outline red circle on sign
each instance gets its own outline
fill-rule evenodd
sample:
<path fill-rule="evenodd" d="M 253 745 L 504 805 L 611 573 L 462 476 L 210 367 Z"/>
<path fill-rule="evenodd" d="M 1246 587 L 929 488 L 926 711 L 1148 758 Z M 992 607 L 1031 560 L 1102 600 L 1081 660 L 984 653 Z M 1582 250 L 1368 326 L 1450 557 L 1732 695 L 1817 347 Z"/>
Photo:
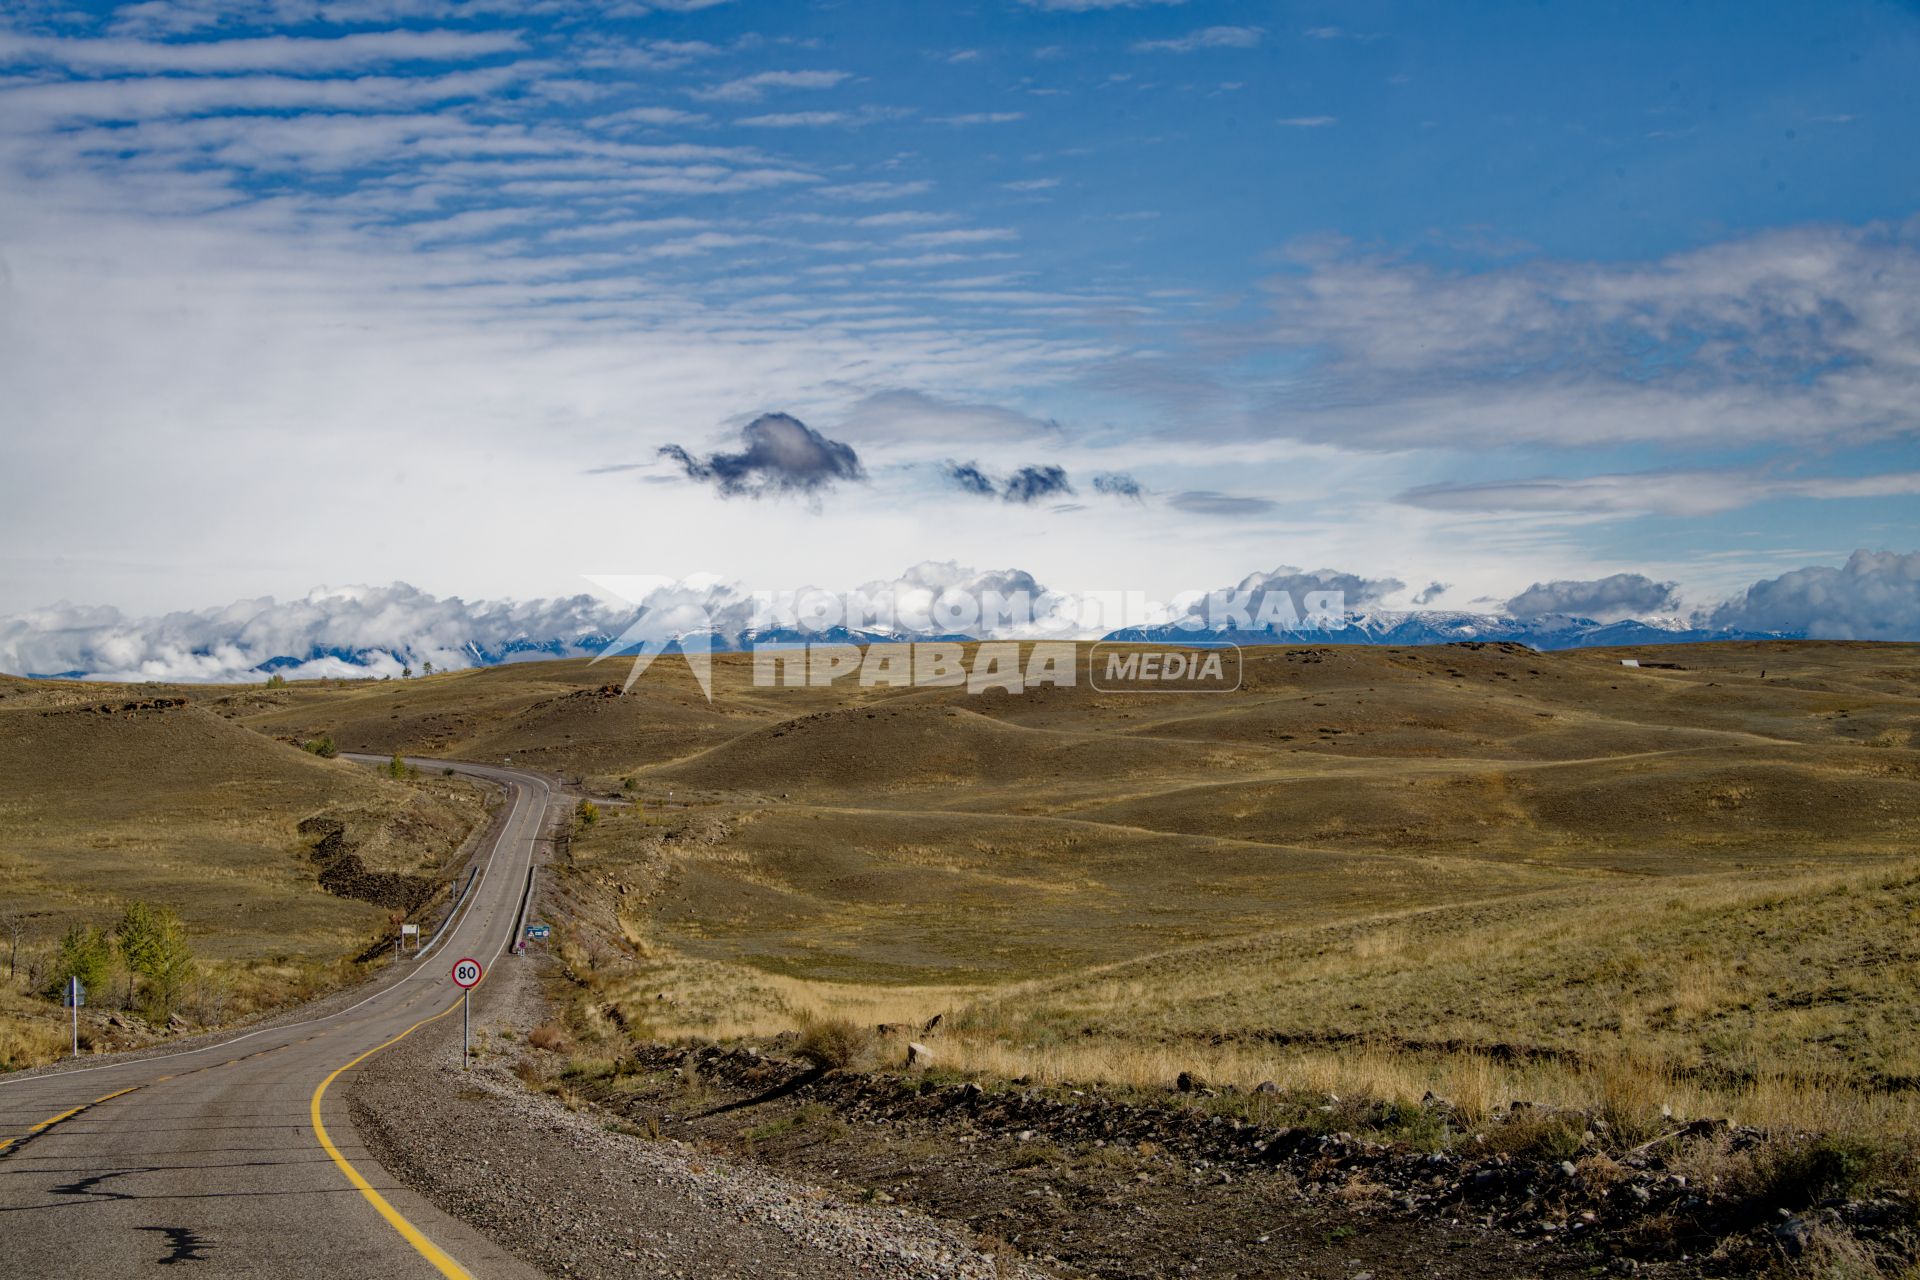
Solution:
<path fill-rule="evenodd" d="M 464 958 L 456 962 L 451 972 L 452 980 L 463 989 L 469 989 L 478 984 L 483 974 L 483 968 L 478 961 L 470 958 Z"/>

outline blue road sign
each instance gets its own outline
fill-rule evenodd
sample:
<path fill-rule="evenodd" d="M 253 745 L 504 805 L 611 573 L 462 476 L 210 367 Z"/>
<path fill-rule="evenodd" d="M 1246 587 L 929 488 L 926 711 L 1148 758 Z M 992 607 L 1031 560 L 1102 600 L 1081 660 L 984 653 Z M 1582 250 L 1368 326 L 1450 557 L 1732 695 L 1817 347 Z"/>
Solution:
<path fill-rule="evenodd" d="M 534 924 L 526 927 L 526 936 L 531 939 L 544 940 L 550 937 L 550 926 L 545 924 Z"/>

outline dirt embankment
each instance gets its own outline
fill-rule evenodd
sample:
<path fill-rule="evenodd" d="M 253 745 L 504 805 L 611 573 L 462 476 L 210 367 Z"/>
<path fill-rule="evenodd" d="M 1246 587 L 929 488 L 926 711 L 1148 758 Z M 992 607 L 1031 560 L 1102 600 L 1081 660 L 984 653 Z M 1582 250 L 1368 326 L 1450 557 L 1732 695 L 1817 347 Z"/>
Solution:
<path fill-rule="evenodd" d="M 427 876 L 370 870 L 349 842 L 347 824 L 339 819 L 317 815 L 301 821 L 297 829 L 303 836 L 318 837 L 309 855 L 318 867 L 318 884 L 331 894 L 397 910 L 410 915 L 431 899 L 440 884 Z"/>

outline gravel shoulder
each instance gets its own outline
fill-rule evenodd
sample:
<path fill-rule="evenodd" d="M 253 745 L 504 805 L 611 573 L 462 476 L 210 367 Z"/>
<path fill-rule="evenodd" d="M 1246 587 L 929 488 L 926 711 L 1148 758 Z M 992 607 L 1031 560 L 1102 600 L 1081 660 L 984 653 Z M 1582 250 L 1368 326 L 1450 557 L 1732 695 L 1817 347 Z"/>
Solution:
<path fill-rule="evenodd" d="M 552 1274 L 576 1276 L 797 1277 L 949 1277 L 960 1280 L 1047 1275 L 1011 1253 L 995 1253 L 919 1213 L 817 1187 L 682 1141 L 649 1141 L 595 1108 L 572 1110 L 552 1096 L 530 1090 L 514 1072 L 530 1030 L 545 1018 L 538 959 L 503 962 L 474 999 L 475 1044 L 482 1050 L 473 1070 L 460 1069 L 460 1023 L 449 1017 L 375 1057 L 347 1080 L 348 1109 L 361 1139 L 391 1174 L 447 1212 L 488 1233 L 518 1257 Z"/>

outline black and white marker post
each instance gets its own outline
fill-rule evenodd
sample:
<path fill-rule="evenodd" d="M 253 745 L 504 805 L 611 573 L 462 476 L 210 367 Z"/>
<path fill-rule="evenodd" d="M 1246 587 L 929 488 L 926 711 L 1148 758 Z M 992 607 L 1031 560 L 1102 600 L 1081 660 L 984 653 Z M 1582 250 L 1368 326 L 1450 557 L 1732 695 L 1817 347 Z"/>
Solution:
<path fill-rule="evenodd" d="M 65 1003 L 72 1009 L 72 1056 L 78 1058 L 78 1047 L 77 1026 L 78 1010 L 85 1002 L 85 988 L 77 976 L 70 976 L 67 986 Z"/>
<path fill-rule="evenodd" d="M 470 1060 L 470 991 L 481 979 L 484 970 L 479 962 L 471 958 L 462 958 L 454 966 L 451 972 L 452 979 L 456 985 L 462 988 L 463 1040 L 463 1070 L 469 1069 Z"/>

